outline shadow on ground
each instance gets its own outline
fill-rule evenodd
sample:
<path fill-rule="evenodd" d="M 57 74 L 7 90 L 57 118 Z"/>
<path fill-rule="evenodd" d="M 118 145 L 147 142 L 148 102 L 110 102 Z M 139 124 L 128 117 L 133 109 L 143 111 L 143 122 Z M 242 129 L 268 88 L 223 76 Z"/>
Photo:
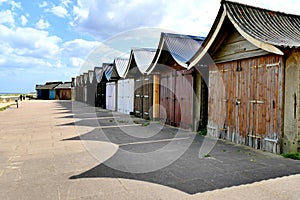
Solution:
<path fill-rule="evenodd" d="M 203 158 L 199 158 L 199 150 L 204 141 L 204 137 L 191 132 L 180 132 L 179 139 L 176 143 L 176 148 L 172 149 L 175 153 L 188 139 L 192 143 L 187 150 L 179 158 L 169 165 L 165 167 L 152 172 L 144 173 L 132 173 L 121 171 L 118 167 L 112 168 L 117 163 L 119 166 L 138 165 L 142 167 L 147 164 L 140 161 L 132 159 L 129 154 L 125 154 L 122 152 L 145 153 L 155 151 L 169 144 L 170 139 L 174 139 L 177 129 L 163 126 L 159 126 L 159 124 L 151 124 L 147 126 L 118 127 L 106 129 L 93 127 L 94 128 L 91 132 L 83 134 L 77 137 L 64 139 L 66 140 L 99 141 L 108 141 L 119 145 L 119 150 L 109 159 L 95 167 L 89 170 L 73 176 L 69 179 L 94 178 L 101 178 L 105 177 L 114 178 L 123 178 L 151 182 L 175 188 L 190 194 L 244 184 L 300 173 L 300 162 L 293 160 L 283 158 L 279 156 L 252 149 L 248 147 L 237 145 L 223 141 L 218 141 L 210 153 Z M 99 119 L 98 121 L 101 126 L 108 126 L 110 123 L 116 125 L 116 120 L 110 121 Z M 89 126 L 89 120 L 81 119 L 79 125 Z M 146 138 L 153 128 L 158 128 L 155 132 L 156 134 Z M 69 104 L 61 104 L 62 107 L 69 108 Z M 150 161 L 155 164 L 156 158 Z M 159 131 L 158 127 L 163 127 Z"/>

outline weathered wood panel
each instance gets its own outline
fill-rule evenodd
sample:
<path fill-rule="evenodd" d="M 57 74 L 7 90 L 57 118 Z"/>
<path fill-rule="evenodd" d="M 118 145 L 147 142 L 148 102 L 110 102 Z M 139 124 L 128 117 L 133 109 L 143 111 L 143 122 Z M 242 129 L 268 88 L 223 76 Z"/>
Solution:
<path fill-rule="evenodd" d="M 165 123 L 176 127 L 180 127 L 184 129 L 193 129 L 193 119 L 194 115 L 193 111 L 194 101 L 194 87 L 193 89 L 194 80 L 192 72 L 186 71 L 187 70 L 176 71 L 174 70 L 161 74 L 160 98 L 160 102 L 161 108 L 160 117 Z"/>
<path fill-rule="evenodd" d="M 135 79 L 135 91 L 134 108 L 134 112 L 135 116 L 144 118 L 145 119 L 152 119 L 153 115 L 152 113 L 153 99 L 153 77 L 151 76 L 144 76 L 146 77 L 141 77 L 137 79 Z"/>
<path fill-rule="evenodd" d="M 215 63 L 218 63 L 232 61 L 240 59 L 248 58 L 256 56 L 260 56 L 268 54 L 267 52 L 255 46 L 249 42 L 244 38 L 233 28 L 232 30 L 235 31 L 230 34 L 230 36 L 225 39 L 222 44 L 219 48 L 217 52 L 213 56 Z"/>
<path fill-rule="evenodd" d="M 210 67 L 209 98 L 209 124 L 208 129 L 211 134 L 216 136 L 225 138 L 237 143 L 247 144 L 255 148 L 266 149 L 266 140 L 271 140 L 280 138 L 281 134 L 282 106 L 282 97 L 280 93 L 282 83 L 281 68 L 281 56 L 270 55 L 256 58 L 246 59 L 218 64 Z"/>
<path fill-rule="evenodd" d="M 300 112 L 299 106 L 300 98 L 300 67 L 299 69 L 300 63 L 300 52 L 295 51 L 290 54 L 286 61 L 285 76 L 285 92 L 284 121 L 284 127 L 283 150 L 284 153 L 291 153 L 300 152 Z"/>
<path fill-rule="evenodd" d="M 143 101 L 143 117 L 144 119 L 148 119 L 152 118 L 152 114 L 153 98 L 153 81 L 151 76 L 145 76 L 143 80 L 143 97 L 142 95 Z"/>
<path fill-rule="evenodd" d="M 141 78 L 135 79 L 135 83 L 134 88 L 135 86 L 134 99 L 134 115 L 138 117 L 142 117 L 143 115 L 143 98 L 142 100 L 143 92 L 143 87 L 142 76 Z"/>

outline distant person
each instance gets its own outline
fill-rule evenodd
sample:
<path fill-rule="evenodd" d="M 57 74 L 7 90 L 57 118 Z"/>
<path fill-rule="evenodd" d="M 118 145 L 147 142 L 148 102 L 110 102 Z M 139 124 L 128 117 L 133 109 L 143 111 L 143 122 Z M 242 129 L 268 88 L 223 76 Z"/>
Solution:
<path fill-rule="evenodd" d="M 22 94 L 21 93 L 19 100 L 20 99 L 21 102 L 23 98 Z"/>

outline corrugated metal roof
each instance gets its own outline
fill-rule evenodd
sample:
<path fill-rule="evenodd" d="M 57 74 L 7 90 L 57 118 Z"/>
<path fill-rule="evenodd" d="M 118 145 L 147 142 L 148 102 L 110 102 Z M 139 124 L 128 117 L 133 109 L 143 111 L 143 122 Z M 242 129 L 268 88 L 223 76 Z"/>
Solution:
<path fill-rule="evenodd" d="M 203 37 L 192 36 L 186 35 L 176 34 L 166 33 L 162 33 L 162 37 L 164 37 L 165 41 L 166 49 L 165 50 L 169 51 L 172 56 L 178 63 L 183 62 L 181 63 L 186 63 L 197 51 L 200 47 L 205 38 Z"/>
<path fill-rule="evenodd" d="M 132 65 L 134 64 L 132 63 L 136 63 L 136 66 L 142 74 L 145 74 L 148 69 L 153 61 L 156 51 L 156 49 L 148 48 L 136 48 L 131 50 L 130 59 L 129 64 L 128 62 L 129 67 L 128 68 L 136 67 Z"/>
<path fill-rule="evenodd" d="M 84 75 L 80 75 L 80 86 L 83 86 L 84 84 Z"/>
<path fill-rule="evenodd" d="M 89 82 L 91 85 L 93 83 L 94 75 L 94 71 L 93 70 L 89 70 L 88 72 Z"/>
<path fill-rule="evenodd" d="M 76 76 L 76 86 L 79 87 L 80 85 L 80 76 Z"/>
<path fill-rule="evenodd" d="M 243 4 L 232 2 L 227 1 L 223 1 L 224 6 L 230 19 L 234 21 L 241 29 L 253 37 L 263 42 L 277 46 L 284 47 L 300 47 L 300 16 L 259 8 Z"/>
<path fill-rule="evenodd" d="M 59 83 L 53 83 L 55 84 L 50 84 L 40 85 L 38 88 L 38 89 L 43 90 L 50 90 L 54 89 L 58 84 L 59 86 Z"/>
<path fill-rule="evenodd" d="M 105 71 L 104 71 L 106 79 L 109 81 L 119 79 L 119 76 L 116 70 L 116 68 L 114 64 L 112 63 L 106 66 Z"/>
<path fill-rule="evenodd" d="M 101 82 L 103 75 L 103 71 L 101 67 L 95 67 L 94 70 L 96 80 L 99 84 Z"/>
<path fill-rule="evenodd" d="M 124 78 L 125 78 L 128 66 L 129 59 L 123 58 L 115 58 L 114 61 L 114 65 L 119 76 L 119 77 Z"/>
<path fill-rule="evenodd" d="M 186 68 L 187 66 L 186 62 L 190 60 L 199 49 L 205 38 L 205 37 L 187 35 L 168 33 L 163 33 L 162 31 L 161 35 L 158 49 L 157 50 L 154 58 L 154 62 L 152 63 L 150 67 L 147 71 L 148 74 L 150 74 L 156 66 L 156 64 L 166 64 L 164 63 L 159 62 L 159 60 L 162 60 L 161 57 L 166 55 L 161 52 L 169 52 L 172 57 L 175 61 L 177 63 L 182 67 Z"/>
<path fill-rule="evenodd" d="M 202 45 L 203 48 L 200 48 L 197 52 L 187 63 L 190 63 L 189 69 L 196 65 L 208 52 L 212 44 L 217 42 L 216 39 L 218 34 L 222 34 L 221 29 L 226 19 L 230 21 L 239 33 L 252 44 L 268 52 L 283 55 L 282 48 L 300 48 L 300 16 L 265 9 L 225 0 L 222 0 L 220 9 L 213 25 L 208 35 Z"/>
<path fill-rule="evenodd" d="M 65 83 L 57 85 L 54 89 L 71 89 L 71 82 L 65 82 Z"/>

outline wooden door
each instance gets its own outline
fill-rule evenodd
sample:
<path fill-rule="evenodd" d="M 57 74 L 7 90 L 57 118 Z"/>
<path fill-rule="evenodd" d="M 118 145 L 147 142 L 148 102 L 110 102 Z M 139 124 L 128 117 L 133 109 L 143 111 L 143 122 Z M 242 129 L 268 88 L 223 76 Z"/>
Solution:
<path fill-rule="evenodd" d="M 143 118 L 145 119 L 149 119 L 153 116 L 151 115 L 152 105 L 152 100 L 153 88 L 153 84 L 152 80 L 150 76 L 146 76 L 148 77 L 144 77 L 143 82 L 142 90 L 143 90 L 142 98 L 142 102 L 143 110 L 142 108 L 143 114 Z"/>
<path fill-rule="evenodd" d="M 135 79 L 134 92 L 134 115 L 137 117 L 142 117 L 143 115 L 143 98 L 142 100 L 143 92 L 143 88 L 142 79 L 141 77 L 137 79 Z"/>
<path fill-rule="evenodd" d="M 128 79 L 124 80 L 124 104 L 124 113 L 129 114 L 134 111 L 133 107 L 134 103 L 134 80 L 132 79 Z"/>
<path fill-rule="evenodd" d="M 121 113 L 125 113 L 124 104 L 125 104 L 124 93 L 125 93 L 124 88 L 124 80 L 119 80 L 117 83 L 118 87 L 117 96 L 117 111 Z"/>
<path fill-rule="evenodd" d="M 263 138 L 278 138 L 281 130 L 281 113 L 282 101 L 281 90 L 282 80 L 280 64 L 280 57 L 273 55 L 256 58 L 245 59 L 240 61 L 233 61 L 217 65 L 216 74 L 210 69 L 209 102 L 209 122 L 208 128 L 213 127 L 211 131 L 219 130 L 220 135 L 215 136 L 226 138 L 237 143 L 245 143 L 256 148 L 262 148 Z M 222 90 L 222 83 L 224 86 Z M 223 89 L 225 92 L 221 93 Z M 217 77 L 222 77 L 221 79 Z"/>
<path fill-rule="evenodd" d="M 175 126 L 180 127 L 184 129 L 190 129 L 190 131 L 193 127 L 193 117 L 194 93 L 193 84 L 194 79 L 192 73 L 192 72 L 184 70 L 180 71 L 177 71 L 176 75 L 175 88 L 176 88 L 175 93 L 176 99 L 174 103 L 175 103 Z"/>
<path fill-rule="evenodd" d="M 106 84 L 106 109 L 115 111 L 115 102 L 116 96 L 115 96 L 116 91 L 115 82 L 110 82 Z"/>
<path fill-rule="evenodd" d="M 174 125 L 175 121 L 175 113 L 174 102 L 175 96 L 174 92 L 175 88 L 175 78 L 173 73 L 172 72 L 168 72 L 161 75 L 160 86 L 160 107 L 161 105 L 160 113 L 160 117 L 162 121 L 162 123 L 165 123 L 169 125 Z"/>

